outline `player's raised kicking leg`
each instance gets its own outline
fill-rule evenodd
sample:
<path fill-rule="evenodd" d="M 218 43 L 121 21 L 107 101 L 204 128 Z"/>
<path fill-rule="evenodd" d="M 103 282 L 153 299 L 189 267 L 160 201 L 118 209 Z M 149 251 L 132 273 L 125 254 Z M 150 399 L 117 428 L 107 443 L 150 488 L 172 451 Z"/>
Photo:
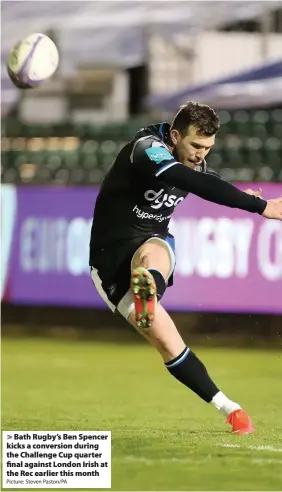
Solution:
<path fill-rule="evenodd" d="M 162 357 L 166 367 L 173 376 L 189 388 L 205 401 L 209 403 L 226 416 L 226 421 L 232 425 L 232 433 L 245 434 L 253 432 L 253 425 L 251 419 L 239 404 L 229 399 L 219 389 L 210 377 L 205 366 L 191 349 L 186 346 L 172 319 L 158 301 L 162 298 L 166 288 L 166 283 L 174 267 L 174 261 L 169 247 L 161 240 L 155 239 L 142 245 L 137 251 L 132 261 L 131 289 L 134 297 L 134 309 L 129 315 L 128 320 L 159 352 Z"/>

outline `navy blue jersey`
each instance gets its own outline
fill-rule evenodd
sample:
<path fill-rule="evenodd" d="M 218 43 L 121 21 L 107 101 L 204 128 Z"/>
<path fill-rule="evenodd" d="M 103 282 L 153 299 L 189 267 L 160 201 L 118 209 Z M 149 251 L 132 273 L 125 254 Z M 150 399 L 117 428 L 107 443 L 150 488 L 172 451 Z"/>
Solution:
<path fill-rule="evenodd" d="M 120 151 L 102 183 L 95 207 L 91 236 L 91 250 L 101 248 L 112 242 L 159 233 L 166 235 L 168 230 L 169 220 L 176 206 L 184 200 L 188 192 L 167 184 L 163 179 L 163 174 L 177 162 L 162 139 L 162 134 L 158 131 L 165 125 L 153 125 L 140 131 L 135 138 Z"/>
<path fill-rule="evenodd" d="M 205 160 L 199 169 L 191 169 L 178 162 L 167 146 L 170 127 L 166 122 L 145 128 L 139 131 L 134 139 L 122 148 L 104 179 L 96 201 L 91 232 L 90 251 L 90 266 L 96 252 L 110 245 L 123 243 L 138 238 L 142 239 L 157 234 L 165 237 L 168 233 L 169 221 L 175 209 L 185 198 L 189 192 L 209 201 L 223 205 L 262 214 L 266 206 L 266 201 L 257 197 L 251 196 L 239 190 L 231 184 L 223 181 L 216 173 L 210 173 L 207 169 Z"/>

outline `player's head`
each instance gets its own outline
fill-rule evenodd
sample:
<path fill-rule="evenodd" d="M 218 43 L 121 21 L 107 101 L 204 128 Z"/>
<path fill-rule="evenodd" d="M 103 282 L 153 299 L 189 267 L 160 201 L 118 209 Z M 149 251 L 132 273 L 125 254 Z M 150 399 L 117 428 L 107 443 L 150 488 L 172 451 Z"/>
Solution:
<path fill-rule="evenodd" d="M 181 106 L 173 120 L 170 132 L 170 140 L 177 158 L 181 163 L 189 167 L 194 168 L 200 164 L 206 156 L 215 142 L 215 136 L 219 128 L 219 118 L 213 109 L 206 105 L 195 102 L 190 102 Z"/>

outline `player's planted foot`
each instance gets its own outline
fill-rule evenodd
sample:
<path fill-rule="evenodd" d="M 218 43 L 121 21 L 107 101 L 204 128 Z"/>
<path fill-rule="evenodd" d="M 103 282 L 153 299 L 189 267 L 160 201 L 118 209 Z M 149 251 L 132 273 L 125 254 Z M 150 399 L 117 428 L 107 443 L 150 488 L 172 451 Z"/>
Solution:
<path fill-rule="evenodd" d="M 250 418 L 244 410 L 240 409 L 232 412 L 231 412 L 226 421 L 228 423 L 232 425 L 232 433 L 241 435 L 246 434 L 253 433 L 254 431 L 254 427 L 252 422 Z"/>
<path fill-rule="evenodd" d="M 135 310 L 135 316 L 136 322 L 138 327 L 144 328 L 148 328 L 151 326 L 154 319 L 156 300 L 156 285 L 154 279 L 152 275 L 148 270 L 143 267 L 138 267 L 133 270 L 131 277 L 131 282 L 130 286 L 132 290 L 134 296 Z"/>

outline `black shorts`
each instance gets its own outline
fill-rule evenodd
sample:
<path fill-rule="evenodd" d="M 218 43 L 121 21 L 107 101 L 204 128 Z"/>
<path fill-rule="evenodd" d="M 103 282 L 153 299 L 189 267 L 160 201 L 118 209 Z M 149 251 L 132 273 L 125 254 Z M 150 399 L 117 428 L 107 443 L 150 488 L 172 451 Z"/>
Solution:
<path fill-rule="evenodd" d="M 140 246 L 152 238 L 159 238 L 166 242 L 170 247 L 171 254 L 175 257 L 175 245 L 173 235 L 163 236 L 156 234 L 140 238 L 140 237 L 129 240 L 119 242 L 106 247 L 98 251 L 92 255 L 92 263 L 91 268 L 96 270 L 100 280 L 102 288 L 110 302 L 116 307 L 128 291 L 130 286 L 131 266 L 132 259 L 135 253 Z M 174 266 L 167 282 L 168 287 L 169 286 L 173 285 L 173 274 Z"/>

